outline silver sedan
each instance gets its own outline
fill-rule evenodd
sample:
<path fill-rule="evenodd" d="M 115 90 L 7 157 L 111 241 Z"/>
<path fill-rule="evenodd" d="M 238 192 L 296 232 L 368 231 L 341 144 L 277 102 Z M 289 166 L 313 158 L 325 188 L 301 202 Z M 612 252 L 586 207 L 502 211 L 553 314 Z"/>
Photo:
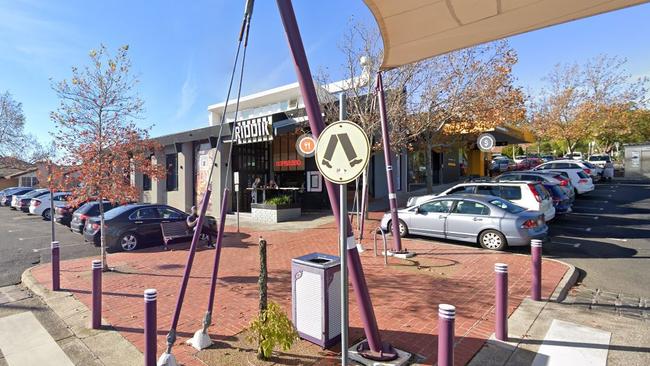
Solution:
<path fill-rule="evenodd" d="M 502 250 L 509 246 L 522 246 L 529 245 L 531 239 L 545 239 L 548 231 L 542 212 L 529 211 L 497 196 L 466 194 L 455 194 L 435 198 L 421 204 L 403 209 L 398 211 L 400 236 L 404 237 L 411 234 L 478 243 L 485 249 Z M 388 212 L 381 220 L 381 230 L 390 231 L 391 225 L 391 216 Z"/>

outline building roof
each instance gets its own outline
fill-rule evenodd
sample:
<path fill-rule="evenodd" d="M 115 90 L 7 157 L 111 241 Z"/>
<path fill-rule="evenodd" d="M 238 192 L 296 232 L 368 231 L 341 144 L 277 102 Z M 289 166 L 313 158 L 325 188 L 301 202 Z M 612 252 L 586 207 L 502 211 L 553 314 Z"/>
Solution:
<path fill-rule="evenodd" d="M 384 46 L 382 69 L 389 69 L 464 48 L 558 24 L 647 2 L 648 0 L 480 0 L 415 0 L 407 1 L 385 0 L 364 0 L 377 22 L 381 32 Z"/>
<path fill-rule="evenodd" d="M 15 157 L 0 157 L 0 177 L 4 177 L 19 173 L 27 169 L 34 167 L 34 165 L 26 162 Z"/>
<path fill-rule="evenodd" d="M 15 172 L 4 177 L 6 179 L 10 179 L 18 177 L 22 175 L 28 174 L 34 172 L 38 171 L 38 167 L 34 166 L 34 167 L 27 169 Z"/>

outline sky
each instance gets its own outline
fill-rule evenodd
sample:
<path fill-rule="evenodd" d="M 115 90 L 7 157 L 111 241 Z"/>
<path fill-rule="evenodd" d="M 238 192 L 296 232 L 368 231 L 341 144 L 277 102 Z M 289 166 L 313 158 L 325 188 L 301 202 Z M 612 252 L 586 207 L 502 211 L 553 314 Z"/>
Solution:
<path fill-rule="evenodd" d="M 142 1 L 18 0 L 0 0 L 0 92 L 8 91 L 22 104 L 26 120 L 26 131 L 33 134 L 43 143 L 50 141 L 54 125 L 48 115 L 59 105 L 50 83 L 71 77 L 71 67 L 88 64 L 88 52 L 102 44 L 113 50 L 127 43 L 134 71 L 140 80 L 138 91 L 145 103 L 145 111 L 141 126 L 152 126 L 151 135 L 155 136 L 207 126 L 208 120 L 207 106 L 224 100 L 245 0 Z M 514 70 L 517 84 L 533 92 L 541 87 L 543 77 L 558 63 L 582 62 L 600 54 L 617 55 L 628 59 L 628 71 L 635 77 L 650 76 L 650 3 L 509 38 L 520 59 Z M 375 27 L 374 20 L 362 0 L 294 0 L 294 6 L 312 71 L 327 68 L 331 78 L 342 77 L 343 56 L 337 47 L 351 18 Z M 243 95 L 294 82 L 296 78 L 275 1 L 258 0 L 255 5 L 243 87 Z"/>

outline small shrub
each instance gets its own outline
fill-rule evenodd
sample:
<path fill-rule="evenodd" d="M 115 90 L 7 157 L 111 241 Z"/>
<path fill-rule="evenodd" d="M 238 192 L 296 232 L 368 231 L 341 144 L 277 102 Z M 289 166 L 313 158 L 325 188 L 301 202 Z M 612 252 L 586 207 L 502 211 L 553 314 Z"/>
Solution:
<path fill-rule="evenodd" d="M 275 197 L 268 199 L 263 203 L 267 204 L 279 206 L 285 206 L 290 204 L 291 202 L 291 197 L 287 195 L 284 195 Z"/>
<path fill-rule="evenodd" d="M 283 351 L 288 351 L 297 339 L 298 335 L 293 325 L 287 316 L 282 310 L 279 305 L 273 302 L 269 302 L 267 309 L 259 314 L 251 323 L 249 328 L 251 332 L 247 339 L 251 343 L 257 343 L 258 347 L 258 359 L 268 360 L 275 348 L 280 346 Z"/>

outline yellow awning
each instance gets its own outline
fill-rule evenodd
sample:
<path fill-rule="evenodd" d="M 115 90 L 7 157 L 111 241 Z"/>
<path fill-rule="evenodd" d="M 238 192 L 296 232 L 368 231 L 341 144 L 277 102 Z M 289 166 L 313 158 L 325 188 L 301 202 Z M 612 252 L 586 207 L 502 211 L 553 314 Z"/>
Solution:
<path fill-rule="evenodd" d="M 475 45 L 530 31 L 643 3 L 650 0 L 363 0 L 372 12 L 380 28 L 384 45 L 384 55 L 382 69 L 388 69 Z"/>

